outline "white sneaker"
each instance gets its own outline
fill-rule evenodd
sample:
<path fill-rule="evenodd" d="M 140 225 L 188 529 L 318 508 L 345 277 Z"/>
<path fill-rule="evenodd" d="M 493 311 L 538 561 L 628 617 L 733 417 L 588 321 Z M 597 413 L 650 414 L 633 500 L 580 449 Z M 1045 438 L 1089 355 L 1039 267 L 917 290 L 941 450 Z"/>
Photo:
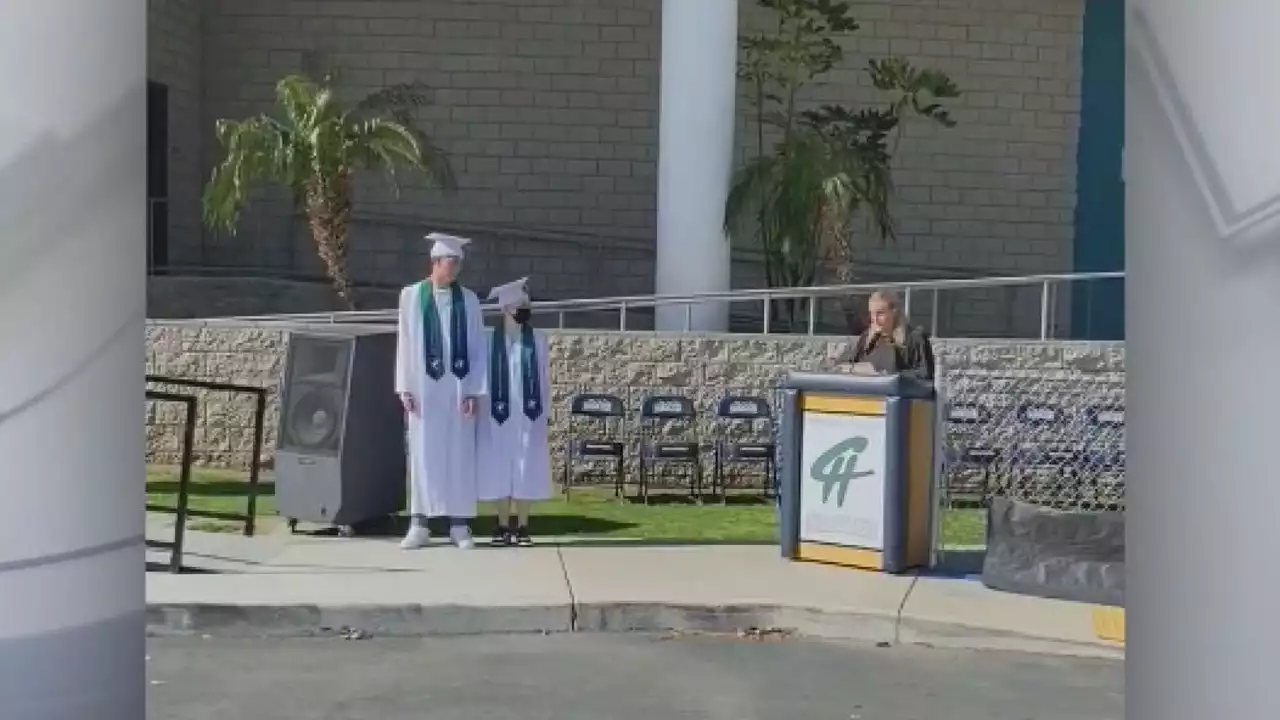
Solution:
<path fill-rule="evenodd" d="M 401 549 L 409 550 L 422 548 L 428 545 L 430 541 L 430 533 L 428 528 L 414 525 L 410 529 L 400 544 Z"/>
<path fill-rule="evenodd" d="M 462 549 L 470 549 L 474 547 L 474 541 L 469 529 L 462 527 L 455 527 L 450 529 L 450 535 L 451 539 L 457 548 Z"/>

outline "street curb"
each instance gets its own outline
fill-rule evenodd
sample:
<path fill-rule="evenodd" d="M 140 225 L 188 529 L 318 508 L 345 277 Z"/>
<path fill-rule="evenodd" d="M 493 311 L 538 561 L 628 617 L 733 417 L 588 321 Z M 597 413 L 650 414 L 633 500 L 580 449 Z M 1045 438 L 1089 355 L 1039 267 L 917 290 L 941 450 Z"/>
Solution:
<path fill-rule="evenodd" d="M 855 612 L 831 612 L 808 608 L 768 605 L 702 605 L 618 602 L 614 603 L 580 603 L 576 605 L 575 630 L 582 632 L 679 632 L 719 634 L 774 630 L 810 637 L 889 643 L 894 641 L 896 620 L 893 615 Z"/>
<path fill-rule="evenodd" d="M 1125 659 L 1124 648 L 1102 640 L 1076 641 L 974 626 L 957 623 L 922 620 L 904 617 L 898 623 L 899 643 L 941 648 L 980 650 L 1004 650 L 1045 654 L 1118 659 Z"/>
<path fill-rule="evenodd" d="M 1108 643 L 1079 643 L 947 623 L 900 618 L 890 613 L 835 612 L 801 607 L 741 604 L 709 605 L 662 603 L 605 602 L 516 607 L 447 605 L 347 606 L 296 605 L 256 605 L 160 603 L 148 604 L 148 635 L 154 637 L 190 636 L 243 637 L 429 637 L 486 634 L 542 634 L 578 632 L 732 634 L 777 633 L 822 639 L 864 642 L 882 645 L 914 645 L 957 649 L 1008 650 L 1049 654 L 1115 658 L 1124 658 L 1124 650 Z"/>
<path fill-rule="evenodd" d="M 455 605 L 339 606 L 304 605 L 255 605 L 158 603 L 148 605 L 148 636 L 185 635 L 299 637 L 326 636 L 357 630 L 368 635 L 389 636 L 418 636 L 568 632 L 572 630 L 572 609 L 568 604 L 537 607 L 500 607 Z"/>

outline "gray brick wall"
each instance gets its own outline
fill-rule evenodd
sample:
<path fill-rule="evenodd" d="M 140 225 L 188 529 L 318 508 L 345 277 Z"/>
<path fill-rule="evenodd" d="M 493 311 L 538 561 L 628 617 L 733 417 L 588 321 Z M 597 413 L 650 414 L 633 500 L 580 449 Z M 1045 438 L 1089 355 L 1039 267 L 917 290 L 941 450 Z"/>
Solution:
<path fill-rule="evenodd" d="M 337 66 L 353 96 L 386 83 L 419 79 L 435 88 L 436 105 L 423 112 L 424 125 L 454 157 L 463 188 L 453 199 L 411 184 L 395 198 L 378 181 L 360 184 L 356 277 L 399 283 L 416 272 L 424 249 L 418 239 L 425 223 L 466 227 L 510 262 L 480 271 L 479 285 L 529 271 L 541 279 L 543 295 L 566 296 L 650 291 L 656 200 L 657 105 L 661 0 L 391 0 L 356 2 L 281 0 L 208 0 L 203 16 L 204 127 L 218 117 L 246 115 L 271 108 L 273 81 L 286 72 Z M 873 96 L 860 70 L 867 57 L 896 53 L 949 71 L 966 93 L 954 111 L 961 127 L 945 133 L 919 126 L 910 127 L 899 148 L 899 239 L 888 246 L 868 241 L 859 254 L 871 267 L 906 266 L 914 275 L 1059 273 L 1070 269 L 1083 0 L 866 0 L 853 3 L 864 28 L 850 40 L 850 58 L 807 100 L 856 102 Z M 314 254 L 279 193 L 268 193 L 246 219 L 240 237 L 209 241 L 208 261 L 315 270 Z M 955 324 L 983 322 L 1032 300 L 1035 295 L 978 292 L 955 305 Z M 760 285 L 760 272 L 749 256 L 740 256 L 733 281 L 739 286 Z M 753 3 L 743 0 L 743 27 L 760 22 Z M 744 111 L 740 132 L 744 153 L 751 144 Z"/>
<path fill-rule="evenodd" d="M 1084 0 L 856 0 L 852 4 L 863 29 L 854 34 L 844 66 L 832 72 L 830 85 L 816 91 L 811 99 L 823 102 L 855 102 L 874 94 L 861 70 L 867 59 L 894 54 L 948 72 L 965 94 L 954 106 L 958 128 L 945 130 L 921 123 L 909 124 L 898 149 L 896 170 L 898 238 L 888 245 L 872 239 L 862 243 L 857 256 L 871 263 L 960 270 L 981 276 L 1071 272 L 1080 83 L 1080 53 Z M 970 291 L 950 296 L 944 324 L 957 334 L 990 331 L 1006 323 L 1021 333 L 1038 325 L 1038 289 Z"/>
<path fill-rule="evenodd" d="M 170 262 L 177 264 L 200 263 L 201 231 L 199 198 L 203 179 L 202 138 L 208 131 L 202 111 L 203 82 L 202 54 L 203 40 L 201 0 L 148 0 L 148 79 L 168 85 L 169 91 L 169 228 Z"/>

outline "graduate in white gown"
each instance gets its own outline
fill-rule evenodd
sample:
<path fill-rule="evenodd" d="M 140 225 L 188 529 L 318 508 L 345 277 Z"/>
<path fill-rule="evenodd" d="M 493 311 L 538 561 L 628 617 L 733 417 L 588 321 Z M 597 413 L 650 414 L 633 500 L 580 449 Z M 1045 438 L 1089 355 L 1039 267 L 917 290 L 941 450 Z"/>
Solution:
<path fill-rule="evenodd" d="M 528 528 L 530 503 L 551 497 L 551 473 L 548 437 L 548 417 L 550 402 L 548 347 L 545 335 L 532 327 L 529 297 L 525 278 L 493 289 L 488 297 L 502 307 L 502 321 L 491 333 L 489 355 L 489 395 L 480 412 L 478 474 L 479 500 L 496 504 L 497 526 L 492 542 L 497 546 L 533 544 Z"/>
<path fill-rule="evenodd" d="M 450 539 L 459 548 L 473 547 L 469 522 L 476 514 L 476 418 L 487 392 L 486 335 L 477 295 L 457 282 L 467 239 L 434 232 L 426 238 L 432 242 L 430 275 L 424 280 L 405 287 L 400 293 L 395 388 L 406 410 L 412 524 L 400 547 L 413 550 L 429 543 L 428 518 L 443 517 L 450 520 Z"/>

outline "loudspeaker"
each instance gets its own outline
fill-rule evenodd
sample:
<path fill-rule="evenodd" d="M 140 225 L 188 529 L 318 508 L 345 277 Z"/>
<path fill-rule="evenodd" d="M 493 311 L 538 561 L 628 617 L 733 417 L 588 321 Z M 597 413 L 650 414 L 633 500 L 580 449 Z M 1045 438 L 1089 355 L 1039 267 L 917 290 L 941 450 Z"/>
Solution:
<path fill-rule="evenodd" d="M 280 407 L 276 459 L 276 496 L 279 513 L 288 519 L 292 530 L 298 521 L 333 524 L 350 531 L 356 524 L 393 515 L 406 507 L 406 476 L 405 427 L 402 407 L 394 392 L 396 336 L 384 328 L 335 326 L 331 329 L 290 332 L 280 393 Z"/>

